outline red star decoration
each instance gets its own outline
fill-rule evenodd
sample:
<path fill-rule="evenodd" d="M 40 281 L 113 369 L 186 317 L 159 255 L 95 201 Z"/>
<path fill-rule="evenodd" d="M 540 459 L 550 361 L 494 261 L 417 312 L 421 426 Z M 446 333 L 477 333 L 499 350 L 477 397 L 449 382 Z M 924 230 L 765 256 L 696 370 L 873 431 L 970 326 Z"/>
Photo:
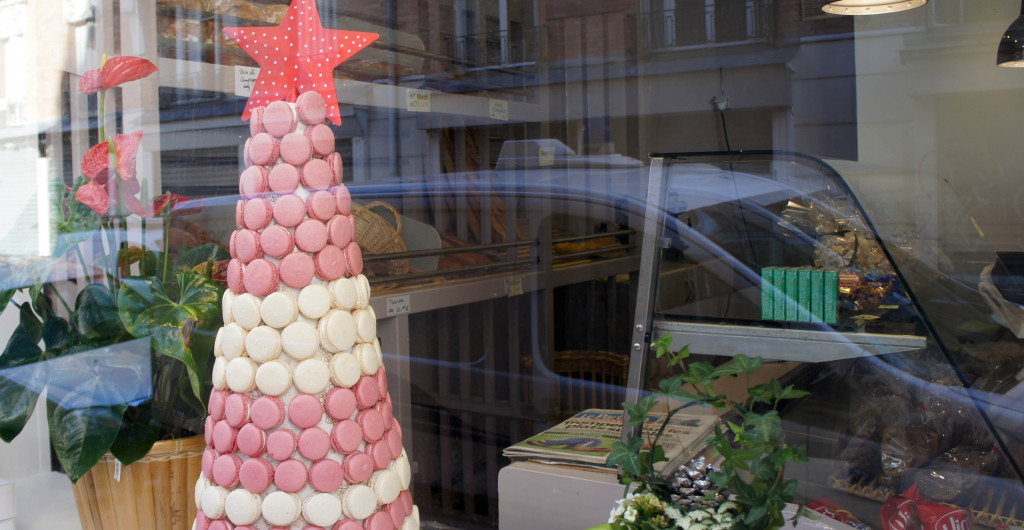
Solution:
<path fill-rule="evenodd" d="M 240 27 L 224 28 L 224 32 L 258 62 L 260 71 L 242 116 L 243 121 L 248 119 L 252 109 L 280 100 L 294 101 L 299 93 L 315 90 L 323 96 L 327 104 L 327 116 L 336 126 L 341 123 L 332 71 L 337 66 L 379 38 L 377 33 L 347 31 L 326 29 L 322 25 L 314 0 L 293 0 L 281 24 L 276 27 Z"/>

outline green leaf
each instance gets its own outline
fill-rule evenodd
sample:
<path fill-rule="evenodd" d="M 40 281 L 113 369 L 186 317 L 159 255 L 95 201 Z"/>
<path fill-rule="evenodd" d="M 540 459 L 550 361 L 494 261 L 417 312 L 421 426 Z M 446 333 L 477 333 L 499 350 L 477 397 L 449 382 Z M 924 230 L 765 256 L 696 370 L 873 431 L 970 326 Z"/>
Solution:
<path fill-rule="evenodd" d="M 754 526 L 756 522 L 763 518 L 766 514 L 767 508 L 765 505 L 756 505 L 750 507 L 746 514 L 744 518 L 744 522 L 749 525 Z"/>
<path fill-rule="evenodd" d="M 119 430 L 121 418 L 128 405 L 69 407 L 48 402 L 48 421 L 52 446 L 70 480 L 74 483 L 93 467 L 110 448 Z"/>
<path fill-rule="evenodd" d="M 75 303 L 75 324 L 78 330 L 83 336 L 91 339 L 115 341 L 125 335 L 125 330 L 122 325 L 115 300 L 109 289 L 103 285 L 94 283 L 86 286 L 79 294 Z"/>
<path fill-rule="evenodd" d="M 42 340 L 42 332 L 43 324 L 34 313 L 30 304 L 27 302 L 19 305 L 19 325 L 24 328 L 26 335 L 33 343 L 37 343 Z"/>
<path fill-rule="evenodd" d="M 63 318 L 55 316 L 50 316 L 43 325 L 42 334 L 42 338 L 47 349 L 52 351 L 64 349 L 73 343 L 75 339 L 74 331 L 68 321 Z"/>
<path fill-rule="evenodd" d="M 665 334 L 657 339 L 651 344 L 656 350 L 656 357 L 660 358 L 669 353 L 671 353 L 671 342 L 672 338 L 670 334 Z"/>
<path fill-rule="evenodd" d="M 175 265 L 176 269 L 182 271 L 191 271 L 196 266 L 211 260 L 218 261 L 230 259 L 230 254 L 220 245 L 212 243 L 208 243 L 187 251 L 179 256 Z"/>
<path fill-rule="evenodd" d="M 803 390 L 799 390 L 795 389 L 793 385 L 788 385 L 780 394 L 779 399 L 796 399 L 801 398 L 807 396 L 811 394 L 811 392 Z"/>
<path fill-rule="evenodd" d="M 126 412 L 117 435 L 110 448 L 111 453 L 124 465 L 128 465 L 145 456 L 150 450 L 159 437 L 161 429 L 161 425 L 154 415 L 152 402 L 147 402 L 135 407 L 130 407 Z"/>
<path fill-rule="evenodd" d="M 606 464 L 612 466 L 620 466 L 624 472 L 636 477 L 644 474 L 645 467 L 641 459 L 640 449 L 643 444 L 643 440 L 638 437 L 631 437 L 628 442 L 628 445 L 618 441 L 612 444 L 612 450 L 606 458 Z"/>
<path fill-rule="evenodd" d="M 756 372 L 762 365 L 762 359 L 759 357 L 754 357 L 752 358 L 742 354 L 734 355 L 732 362 L 739 368 L 740 372 L 750 374 Z"/>
<path fill-rule="evenodd" d="M 0 315 L 5 310 L 18 290 L 19 289 L 9 289 L 0 291 Z"/>
<path fill-rule="evenodd" d="M 33 412 L 40 393 L 47 383 L 48 372 L 46 363 L 38 362 L 44 359 L 44 353 L 23 324 L 16 327 L 0 357 L 0 408 L 3 412 L 0 416 L 0 439 L 9 443 L 21 432 Z"/>
<path fill-rule="evenodd" d="M 188 377 L 195 396 L 200 400 L 202 394 L 199 379 L 199 368 L 188 346 L 187 337 L 198 324 L 219 319 L 219 287 L 211 280 L 195 272 L 181 272 L 176 275 L 177 283 L 176 300 L 171 297 L 156 278 L 137 278 L 124 280 L 118 299 L 119 316 L 125 329 L 135 337 L 151 336 L 154 348 L 158 353 L 172 357 L 184 363 L 189 369 Z"/>

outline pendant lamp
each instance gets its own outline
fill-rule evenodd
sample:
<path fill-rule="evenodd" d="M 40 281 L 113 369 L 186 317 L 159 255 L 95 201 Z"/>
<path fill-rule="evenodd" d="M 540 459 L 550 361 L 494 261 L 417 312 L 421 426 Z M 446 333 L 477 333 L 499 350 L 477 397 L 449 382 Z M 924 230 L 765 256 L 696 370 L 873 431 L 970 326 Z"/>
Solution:
<path fill-rule="evenodd" d="M 1000 42 L 997 55 L 997 65 L 1003 67 L 1024 67 L 1024 2 L 1022 0 L 1021 13 L 1006 30 Z"/>
<path fill-rule="evenodd" d="M 823 6 L 822 10 L 827 13 L 841 15 L 867 15 L 891 13 L 902 11 L 918 7 L 926 4 L 928 0 L 835 0 Z"/>

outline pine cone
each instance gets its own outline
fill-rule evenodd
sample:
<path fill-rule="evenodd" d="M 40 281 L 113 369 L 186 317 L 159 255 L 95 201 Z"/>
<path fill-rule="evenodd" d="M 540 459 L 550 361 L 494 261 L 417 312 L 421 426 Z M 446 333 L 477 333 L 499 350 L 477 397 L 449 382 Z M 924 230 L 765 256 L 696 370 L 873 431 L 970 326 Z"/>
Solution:
<path fill-rule="evenodd" d="M 700 509 L 716 509 L 725 500 L 725 496 L 719 491 L 721 487 L 709 479 L 707 475 L 717 469 L 707 463 L 703 457 L 699 457 L 678 468 L 672 475 L 672 486 L 674 491 L 671 497 L 672 501 L 679 506 L 683 512 Z"/>

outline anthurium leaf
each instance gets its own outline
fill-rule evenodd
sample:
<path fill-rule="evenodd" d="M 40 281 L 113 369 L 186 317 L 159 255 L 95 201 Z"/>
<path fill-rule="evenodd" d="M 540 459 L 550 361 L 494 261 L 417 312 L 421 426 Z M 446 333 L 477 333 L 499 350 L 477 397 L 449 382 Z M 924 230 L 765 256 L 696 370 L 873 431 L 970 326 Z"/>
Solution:
<path fill-rule="evenodd" d="M 0 439 L 9 443 L 21 432 L 34 410 L 39 394 L 47 383 L 48 373 L 46 363 L 38 362 L 44 359 L 43 352 L 24 327 L 20 324 L 12 334 L 4 351 L 0 358 L 0 408 L 3 412 L 0 416 Z"/>
<path fill-rule="evenodd" d="M 12 299 L 14 295 L 17 291 L 17 289 L 9 289 L 0 291 L 0 314 L 5 310 Z"/>
<path fill-rule="evenodd" d="M 212 259 L 214 261 L 218 261 L 230 259 L 230 254 L 220 245 L 209 243 L 189 250 L 179 255 L 174 268 L 181 271 L 190 271 L 197 265 L 207 262 Z"/>
<path fill-rule="evenodd" d="M 109 289 L 101 284 L 89 284 L 79 294 L 75 303 L 75 323 L 79 333 L 88 338 L 102 340 L 115 340 L 121 337 L 124 333 L 114 298 Z"/>
<path fill-rule="evenodd" d="M 43 325 L 42 334 L 42 338 L 48 350 L 60 350 L 67 347 L 74 342 L 74 331 L 68 321 L 63 318 L 55 316 L 50 316 Z"/>
<path fill-rule="evenodd" d="M 145 456 L 159 437 L 161 428 L 160 423 L 154 415 L 152 402 L 148 402 L 129 408 L 125 413 L 116 437 L 110 448 L 111 453 L 124 465 L 128 465 Z"/>
<path fill-rule="evenodd" d="M 93 467 L 110 448 L 118 432 L 122 416 L 128 405 L 69 407 L 48 402 L 48 422 L 52 446 L 70 480 L 74 483 Z"/>

